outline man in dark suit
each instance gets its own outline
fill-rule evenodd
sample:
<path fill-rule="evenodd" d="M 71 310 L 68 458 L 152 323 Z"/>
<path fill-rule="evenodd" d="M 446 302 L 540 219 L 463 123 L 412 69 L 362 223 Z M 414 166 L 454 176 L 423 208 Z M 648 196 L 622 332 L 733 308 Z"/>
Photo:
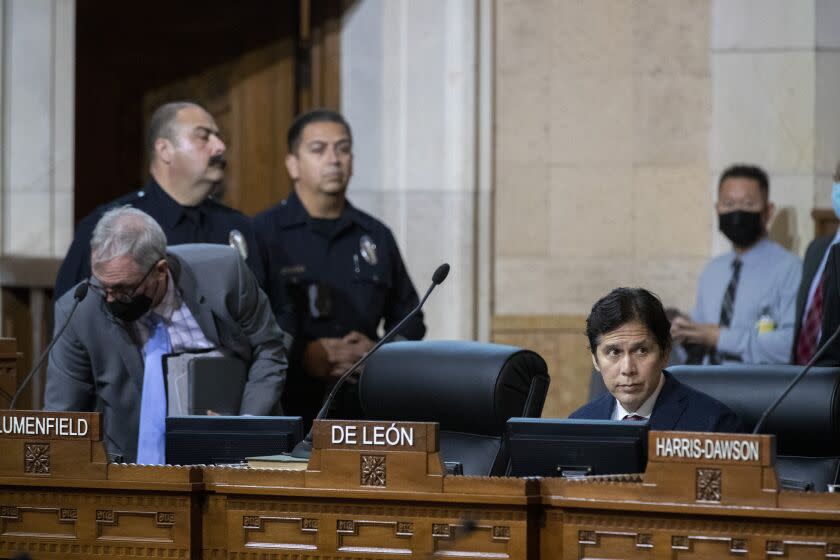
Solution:
<path fill-rule="evenodd" d="M 285 381 L 287 364 L 285 336 L 275 321 L 265 294 L 260 290 L 254 276 L 236 250 L 226 245 L 197 244 L 168 247 L 163 231 L 154 219 L 135 208 L 123 207 L 105 213 L 94 230 L 91 242 L 92 292 L 80 302 L 68 326 L 52 351 L 47 376 L 44 407 L 48 410 L 102 411 L 107 452 L 121 456 L 126 462 L 164 463 L 164 428 L 167 404 L 160 356 L 173 352 L 213 348 L 232 354 L 249 364 L 240 410 L 240 414 L 263 415 L 279 412 L 278 405 Z M 74 304 L 74 289 L 55 302 L 56 333 L 64 325 Z"/>
<path fill-rule="evenodd" d="M 830 249 L 825 268 L 823 300 L 823 313 L 822 317 L 820 347 L 824 345 L 835 331 L 840 327 L 840 277 L 840 244 L 835 244 Z M 816 364 L 823 366 L 840 366 L 840 340 L 835 340 L 826 350 Z"/>
<path fill-rule="evenodd" d="M 840 230 L 835 235 L 818 237 L 811 242 L 806 251 L 797 299 L 795 331 L 792 353 L 792 363 L 803 365 L 809 362 L 817 350 L 819 337 L 826 331 L 822 329 L 824 311 L 831 312 L 826 305 L 824 288 L 826 284 L 828 267 L 827 268 L 829 250 L 840 241 Z M 832 188 L 832 203 L 836 217 L 840 218 L 840 163 L 838 163 L 834 176 L 834 182 Z"/>
<path fill-rule="evenodd" d="M 822 288 L 824 280 L 823 274 L 828 252 L 834 241 L 834 236 L 822 236 L 815 239 L 808 245 L 803 263 L 802 277 L 797 295 L 796 310 L 796 316 L 791 363 L 803 365 L 808 362 L 813 355 L 819 336 L 819 332 L 813 333 L 813 345 L 806 340 L 810 333 L 803 333 L 803 325 L 809 321 L 807 315 L 814 313 L 818 314 L 810 321 L 816 321 L 816 325 L 821 325 L 822 309 L 818 309 L 813 305 L 814 297 Z"/>
<path fill-rule="evenodd" d="M 648 420 L 652 429 L 665 430 L 719 432 L 743 432 L 743 426 L 735 413 L 718 401 L 679 382 L 664 369 L 668 363 L 672 342 L 669 322 L 659 299 L 649 291 L 639 288 L 617 288 L 594 305 L 587 320 L 586 332 L 588 337 L 594 366 L 601 374 L 609 392 L 575 411 L 570 418 L 614 420 Z"/>

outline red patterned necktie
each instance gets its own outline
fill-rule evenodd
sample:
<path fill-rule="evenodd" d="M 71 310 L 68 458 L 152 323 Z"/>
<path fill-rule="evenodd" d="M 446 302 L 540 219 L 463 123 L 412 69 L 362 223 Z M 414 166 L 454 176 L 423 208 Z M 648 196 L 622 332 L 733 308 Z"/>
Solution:
<path fill-rule="evenodd" d="M 646 420 L 646 418 L 642 416 L 635 414 L 627 414 L 629 415 L 625 415 L 622 419 L 624 421 L 642 421 Z"/>
<path fill-rule="evenodd" d="M 818 337 L 820 333 L 822 321 L 823 295 L 823 286 L 825 278 L 824 271 L 814 293 L 811 305 L 807 312 L 801 328 L 797 342 L 796 363 L 800 365 L 807 364 L 813 356 L 818 344 Z"/>

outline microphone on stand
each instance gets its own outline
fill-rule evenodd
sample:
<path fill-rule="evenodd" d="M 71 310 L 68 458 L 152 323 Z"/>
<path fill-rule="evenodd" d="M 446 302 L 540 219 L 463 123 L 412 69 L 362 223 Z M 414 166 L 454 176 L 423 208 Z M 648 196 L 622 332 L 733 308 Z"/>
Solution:
<path fill-rule="evenodd" d="M 433 274 L 431 284 L 423 297 L 416 307 L 411 311 L 394 327 L 387 333 L 363 356 L 340 376 L 325 401 L 322 407 L 316 416 L 314 420 L 324 420 L 340 388 L 352 374 L 358 370 L 382 345 L 396 335 L 405 323 L 419 312 L 435 287 L 441 284 L 449 274 L 450 266 L 447 262 L 437 268 Z M 309 459 L 312 449 L 312 428 L 306 437 L 294 447 L 291 453 L 292 457 Z"/>
<path fill-rule="evenodd" d="M 840 327 L 839 325 L 832 335 L 827 339 L 823 345 L 819 347 L 812 358 L 773 403 L 767 408 L 758 421 L 752 433 L 759 434 L 766 421 L 769 416 L 778 406 L 790 392 L 801 380 L 818 360 L 837 338 L 840 333 Z"/>
<path fill-rule="evenodd" d="M 75 301 L 64 323 L 53 338 L 49 345 L 39 357 L 35 364 L 23 380 L 14 394 L 10 402 L 8 409 L 13 410 L 18 399 L 26 386 L 33 376 L 41 367 L 44 361 L 53 347 L 59 339 L 68 325 L 77 307 L 86 296 L 88 292 L 89 285 L 89 281 L 85 280 L 76 287 L 73 297 Z"/>

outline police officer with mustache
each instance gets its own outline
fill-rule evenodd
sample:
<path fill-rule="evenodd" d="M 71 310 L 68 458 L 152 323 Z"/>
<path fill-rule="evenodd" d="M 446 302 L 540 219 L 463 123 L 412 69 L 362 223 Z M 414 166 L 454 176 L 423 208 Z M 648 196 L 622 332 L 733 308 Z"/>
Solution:
<path fill-rule="evenodd" d="M 246 262 L 254 273 L 260 286 L 264 285 L 265 275 L 250 220 L 241 213 L 218 202 L 211 196 L 224 177 L 226 147 L 214 118 L 201 106 L 193 102 L 184 101 L 168 103 L 158 108 L 151 117 L 146 144 L 150 165 L 150 176 L 143 188 L 99 207 L 78 224 L 74 238 L 57 276 L 54 296 L 56 300 L 80 281 L 90 276 L 90 240 L 95 225 L 107 210 L 126 205 L 130 205 L 152 216 L 161 226 L 167 238 L 167 244 L 202 243 L 229 244 L 233 235 L 246 250 Z"/>

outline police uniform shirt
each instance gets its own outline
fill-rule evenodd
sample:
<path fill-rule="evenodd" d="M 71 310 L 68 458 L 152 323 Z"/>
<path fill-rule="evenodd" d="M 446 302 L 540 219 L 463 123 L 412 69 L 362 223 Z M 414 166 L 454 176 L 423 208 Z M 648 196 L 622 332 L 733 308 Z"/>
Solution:
<path fill-rule="evenodd" d="M 290 367 L 284 399 L 285 410 L 299 413 L 306 417 L 318 409 L 324 390 L 324 380 L 308 377 L 300 366 L 301 354 L 307 343 L 315 339 L 342 337 L 355 330 L 376 341 L 379 324 L 383 322 L 386 331 L 403 319 L 418 303 L 418 295 L 410 279 L 391 231 L 382 223 L 348 203 L 337 220 L 312 219 L 294 192 L 285 200 L 254 217 L 254 227 L 266 269 L 267 279 L 266 290 L 281 328 L 294 336 L 295 342 L 290 353 Z M 422 314 L 418 314 L 402 328 L 398 336 L 408 339 L 421 339 L 426 332 Z"/>
<path fill-rule="evenodd" d="M 90 242 L 95 225 L 105 212 L 118 206 L 129 205 L 147 213 L 159 223 L 167 238 L 167 244 L 202 243 L 229 244 L 230 231 L 237 230 L 243 234 L 248 250 L 247 262 L 262 287 L 265 282 L 265 274 L 250 221 L 245 215 L 210 198 L 193 207 L 182 206 L 164 191 L 153 178 L 149 178 L 143 188 L 99 207 L 78 224 L 74 239 L 57 275 L 54 298 L 58 298 L 80 281 L 90 276 Z"/>
<path fill-rule="evenodd" d="M 418 304 L 418 295 L 409 277 L 393 235 L 385 225 L 348 203 L 336 221 L 312 219 L 308 214 L 295 193 L 285 200 L 254 217 L 254 228 L 266 268 L 266 289 L 281 327 L 302 342 L 327 337 L 341 337 L 354 330 L 376 341 L 378 328 L 383 319 L 386 332 Z M 399 334 L 406 339 L 421 339 L 426 332 L 421 313 L 406 325 Z M 318 296 L 327 301 L 318 302 Z"/>

